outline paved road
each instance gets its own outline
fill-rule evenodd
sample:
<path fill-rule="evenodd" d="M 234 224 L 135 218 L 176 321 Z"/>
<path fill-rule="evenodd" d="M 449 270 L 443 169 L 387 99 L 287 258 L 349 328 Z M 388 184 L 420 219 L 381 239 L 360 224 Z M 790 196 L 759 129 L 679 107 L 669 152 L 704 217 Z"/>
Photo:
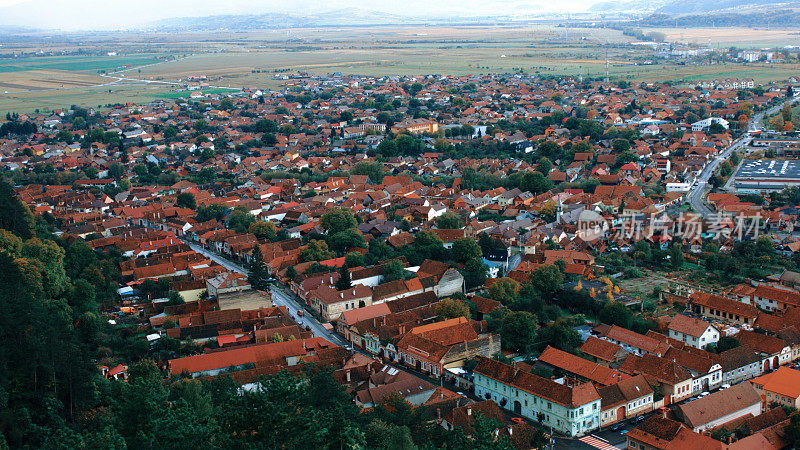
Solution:
<path fill-rule="evenodd" d="M 295 295 L 280 285 L 274 285 L 270 288 L 272 295 L 273 304 L 277 306 L 285 306 L 293 319 L 303 325 L 309 326 L 314 336 L 322 337 L 335 344 L 343 347 L 349 345 L 342 337 L 325 329 L 310 313 L 306 312 L 302 318 L 297 315 L 298 311 L 303 309 Z M 202 254 L 216 262 L 229 270 L 240 273 L 247 273 L 247 270 L 242 266 L 193 242 L 185 241 L 194 251 Z"/>
<path fill-rule="evenodd" d="M 713 160 L 706 165 L 686 196 L 686 200 L 692 207 L 696 214 L 703 216 L 707 216 L 713 213 L 703 199 L 705 195 L 710 189 L 708 182 L 711 177 L 719 165 L 730 157 L 733 151 L 738 151 L 747 146 L 753 138 L 749 136 L 743 136 L 722 152 Z M 748 126 L 748 131 L 756 131 L 761 129 L 761 123 L 764 117 L 777 113 L 783 107 L 783 102 L 766 110 L 755 114 L 749 121 Z M 800 98 L 796 97 L 786 101 L 792 103 L 797 102 Z"/>

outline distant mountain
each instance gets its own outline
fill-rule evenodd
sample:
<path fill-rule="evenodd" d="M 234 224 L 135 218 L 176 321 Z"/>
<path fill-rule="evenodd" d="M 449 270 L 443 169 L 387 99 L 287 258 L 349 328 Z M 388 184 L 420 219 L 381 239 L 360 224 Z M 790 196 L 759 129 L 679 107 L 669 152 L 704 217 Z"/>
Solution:
<path fill-rule="evenodd" d="M 639 0 L 611 0 L 607 1 L 602 1 L 591 6 L 587 11 L 595 13 L 628 13 L 632 14 L 641 13 L 651 13 L 667 4 L 671 0 L 657 0 L 646 2 Z"/>
<path fill-rule="evenodd" d="M 790 3 L 785 0 L 717 0 L 713 1 L 703 0 L 673 0 L 656 9 L 655 12 L 669 14 L 693 14 L 715 12 L 725 12 L 750 11 L 767 8 L 777 7 Z"/>
<path fill-rule="evenodd" d="M 257 29 L 332 26 L 400 25 L 419 24 L 479 22 L 493 19 L 485 16 L 465 17 L 443 16 L 408 16 L 355 8 L 346 8 L 312 14 L 293 14 L 277 13 L 250 15 L 222 15 L 198 17 L 182 17 L 159 20 L 142 26 L 145 28 L 151 28 L 163 31 L 190 31 L 227 29 L 228 30 L 253 30 Z"/>

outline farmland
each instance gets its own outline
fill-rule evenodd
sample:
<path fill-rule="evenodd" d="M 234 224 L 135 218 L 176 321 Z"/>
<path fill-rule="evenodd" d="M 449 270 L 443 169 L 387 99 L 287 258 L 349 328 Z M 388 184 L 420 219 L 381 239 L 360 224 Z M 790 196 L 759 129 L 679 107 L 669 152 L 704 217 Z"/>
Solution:
<path fill-rule="evenodd" d="M 759 83 L 783 80 L 800 72 L 799 64 L 725 64 L 695 63 L 678 64 L 654 58 L 650 47 L 627 45 L 634 39 L 617 30 L 600 28 L 564 28 L 542 24 L 486 26 L 333 27 L 232 33 L 179 33 L 155 36 L 119 33 L 94 44 L 90 35 L 47 44 L 47 49 L 92 51 L 96 55 L 56 56 L 0 59 L 0 111 L 43 109 L 79 104 L 89 106 L 183 96 L 173 90 L 189 76 L 206 76 L 213 87 L 248 87 L 276 89 L 286 83 L 273 77 L 277 73 L 300 71 L 321 74 L 336 72 L 374 76 L 392 75 L 509 73 L 520 69 L 530 74 L 604 76 L 607 70 L 612 78 L 633 81 L 664 81 L 691 82 L 710 77 L 752 77 Z M 791 43 L 796 36 L 788 31 L 772 30 L 701 29 L 691 30 L 663 29 L 668 38 L 676 42 L 699 43 L 716 47 Z M 114 72 L 124 67 L 128 68 L 122 80 L 102 76 L 101 72 Z M 95 56 L 110 48 L 119 49 L 122 56 Z M 28 44 L 12 50 L 32 52 L 41 49 Z M 159 53 L 152 52 L 157 44 Z"/>

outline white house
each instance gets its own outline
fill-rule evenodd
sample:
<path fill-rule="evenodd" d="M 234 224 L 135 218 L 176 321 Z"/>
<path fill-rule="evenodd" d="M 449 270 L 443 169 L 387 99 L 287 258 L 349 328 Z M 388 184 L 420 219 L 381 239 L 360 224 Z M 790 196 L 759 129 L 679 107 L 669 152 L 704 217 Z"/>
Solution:
<path fill-rule="evenodd" d="M 479 355 L 477 367 L 474 371 L 475 395 L 483 399 L 492 400 L 501 407 L 518 415 L 523 416 L 570 436 L 578 436 L 586 434 L 598 428 L 600 424 L 601 397 L 592 383 L 575 384 L 570 386 L 547 379 Z"/>
<path fill-rule="evenodd" d="M 716 123 L 720 125 L 725 129 L 729 129 L 729 122 L 723 118 L 715 117 L 708 118 L 692 123 L 692 131 L 702 131 L 709 128 L 712 123 Z"/>
<path fill-rule="evenodd" d="M 718 342 L 721 335 L 720 331 L 713 325 L 700 319 L 687 316 L 679 313 L 670 323 L 668 327 L 668 333 L 669 337 L 680 341 L 695 348 L 702 349 L 709 344 Z"/>

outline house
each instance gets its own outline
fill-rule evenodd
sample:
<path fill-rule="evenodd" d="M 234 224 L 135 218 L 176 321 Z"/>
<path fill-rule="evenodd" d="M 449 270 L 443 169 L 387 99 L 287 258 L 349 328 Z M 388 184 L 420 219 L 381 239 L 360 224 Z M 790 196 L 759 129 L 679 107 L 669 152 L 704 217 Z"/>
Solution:
<path fill-rule="evenodd" d="M 762 373 L 761 358 L 751 349 L 743 344 L 736 347 L 722 352 L 719 355 L 720 364 L 722 369 L 722 383 L 735 384 L 758 376 Z"/>
<path fill-rule="evenodd" d="M 610 385 L 618 383 L 624 378 L 628 378 L 628 376 L 618 371 L 550 346 L 547 346 L 537 360 L 536 365 L 543 365 L 549 368 L 554 368 L 566 373 L 579 380 L 592 382 L 598 385 Z"/>
<path fill-rule="evenodd" d="M 662 355 L 670 348 L 669 344 L 661 341 L 635 332 L 615 325 L 609 326 L 600 324 L 602 325 L 595 327 L 595 331 L 600 333 L 599 338 L 618 345 L 628 352 L 637 355 L 652 354 L 658 356 Z"/>
<path fill-rule="evenodd" d="M 775 403 L 792 408 L 800 408 L 800 371 L 786 367 L 780 367 L 775 371 L 755 378 L 750 381 L 760 396 L 765 406 Z"/>
<path fill-rule="evenodd" d="M 627 449 L 646 450 L 656 449 L 661 450 L 702 449 L 723 449 L 723 443 L 708 436 L 694 432 L 682 423 L 659 415 L 655 415 L 626 433 Z"/>
<path fill-rule="evenodd" d="M 759 315 L 758 309 L 751 305 L 712 294 L 700 292 L 695 292 L 690 295 L 690 308 L 692 312 L 713 320 L 721 320 L 728 323 L 752 326 L 755 322 Z"/>
<path fill-rule="evenodd" d="M 464 361 L 480 356 L 490 357 L 500 351 L 501 347 L 500 336 L 487 333 L 478 334 L 470 320 L 463 317 L 459 317 L 439 322 L 418 326 L 413 328 L 398 340 L 396 346 L 399 360 L 404 364 L 435 377 L 441 377 L 444 373 L 445 369 L 463 366 Z"/>
<path fill-rule="evenodd" d="M 693 395 L 692 388 L 693 378 L 690 372 L 675 361 L 649 354 L 645 354 L 641 356 L 629 355 L 618 370 L 631 375 L 641 374 L 646 376 L 653 386 L 659 386 L 664 398 L 665 405 L 681 401 Z"/>
<path fill-rule="evenodd" d="M 724 424 L 738 418 L 749 415 L 756 416 L 760 415 L 762 411 L 762 399 L 751 383 L 740 383 L 729 388 L 718 391 L 709 395 L 678 406 L 675 410 L 676 416 L 686 425 L 696 432 L 708 430 Z"/>
<path fill-rule="evenodd" d="M 628 354 L 621 346 L 594 336 L 589 336 L 589 338 L 584 342 L 580 348 L 582 353 L 591 357 L 597 362 L 609 367 L 618 367 Z"/>
<path fill-rule="evenodd" d="M 324 321 L 333 321 L 339 318 L 342 313 L 346 311 L 372 305 L 372 288 L 362 284 L 354 284 L 349 288 L 340 291 L 329 285 L 322 285 L 311 294 L 307 299 L 308 304 L 321 315 Z"/>
<path fill-rule="evenodd" d="M 619 383 L 598 388 L 598 392 L 601 397 L 601 425 L 604 426 L 642 414 L 653 410 L 654 391 L 642 374 L 619 381 Z"/>
<path fill-rule="evenodd" d="M 225 272 L 206 280 L 206 287 L 209 297 L 213 298 L 218 296 L 219 294 L 247 290 L 251 288 L 246 275 L 232 272 Z"/>
<path fill-rule="evenodd" d="M 504 409 L 538 422 L 545 426 L 570 436 L 584 435 L 598 428 L 600 423 L 601 397 L 592 383 L 579 383 L 571 386 L 554 381 L 485 357 L 478 357 L 474 373 L 475 395 L 488 400 L 492 400 Z"/>
<path fill-rule="evenodd" d="M 422 283 L 426 290 L 432 289 L 439 298 L 447 297 L 456 293 L 464 293 L 465 283 L 463 275 L 456 269 L 447 264 L 431 260 L 425 260 L 420 266 L 417 271 L 417 275 Z"/>
<path fill-rule="evenodd" d="M 795 307 L 800 306 L 800 293 L 792 291 L 787 288 L 781 288 L 765 285 L 758 285 L 753 295 L 754 303 L 759 307 L 768 311 L 783 311 L 791 306 Z"/>
<path fill-rule="evenodd" d="M 691 317 L 678 313 L 668 325 L 668 334 L 670 338 L 683 342 L 688 345 L 700 349 L 704 349 L 707 345 L 718 342 L 720 337 L 720 332 L 716 327 L 705 321 Z"/>

